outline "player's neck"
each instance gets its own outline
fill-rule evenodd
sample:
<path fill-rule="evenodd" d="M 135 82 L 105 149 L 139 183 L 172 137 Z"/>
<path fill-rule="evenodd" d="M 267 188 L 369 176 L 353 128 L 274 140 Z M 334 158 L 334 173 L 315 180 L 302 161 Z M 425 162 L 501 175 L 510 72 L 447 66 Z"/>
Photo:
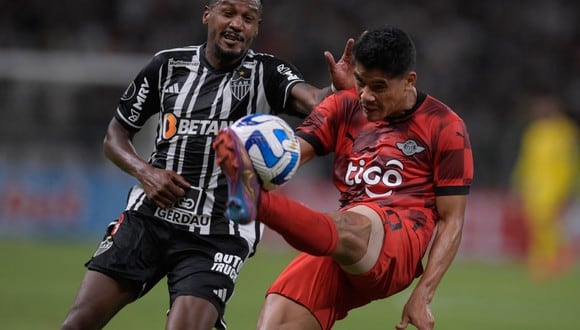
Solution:
<path fill-rule="evenodd" d="M 412 87 L 406 94 L 405 109 L 405 111 L 413 108 L 415 105 L 417 101 L 417 91 L 416 87 Z"/>
<path fill-rule="evenodd" d="M 213 69 L 221 71 L 226 71 L 233 68 L 237 66 L 247 53 L 246 51 L 238 57 L 220 55 L 218 50 L 212 49 L 207 44 L 202 47 L 202 55 L 204 58 L 206 63 L 210 65 Z"/>

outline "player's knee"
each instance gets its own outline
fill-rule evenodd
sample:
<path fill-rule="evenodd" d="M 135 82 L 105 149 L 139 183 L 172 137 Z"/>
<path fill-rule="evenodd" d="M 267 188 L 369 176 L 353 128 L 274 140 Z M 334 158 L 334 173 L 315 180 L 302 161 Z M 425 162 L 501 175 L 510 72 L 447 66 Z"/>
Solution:
<path fill-rule="evenodd" d="M 338 242 L 336 250 L 333 254 L 333 258 L 338 262 L 346 265 L 354 263 L 361 259 L 366 253 L 371 231 L 371 224 L 368 218 L 362 215 L 350 212 L 340 212 L 340 214 L 335 214 L 333 218 L 336 224 L 338 233 Z"/>
<path fill-rule="evenodd" d="M 283 329 L 303 329 L 305 330 L 320 329 L 319 323 L 315 317 L 306 307 L 278 294 L 270 294 L 266 297 L 266 301 L 260 313 L 256 330 Z"/>
<path fill-rule="evenodd" d="M 65 320 L 62 324 L 60 328 L 60 330 L 75 330 L 94 329 L 98 329 L 95 327 L 91 326 L 91 323 L 86 320 L 84 322 L 83 319 L 73 310 L 71 310 L 71 311 Z"/>

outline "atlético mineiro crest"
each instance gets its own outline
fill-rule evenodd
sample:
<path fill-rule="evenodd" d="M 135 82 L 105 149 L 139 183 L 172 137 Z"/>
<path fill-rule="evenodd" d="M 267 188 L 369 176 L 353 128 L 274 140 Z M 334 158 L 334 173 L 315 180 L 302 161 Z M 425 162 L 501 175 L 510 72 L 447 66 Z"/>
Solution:
<path fill-rule="evenodd" d="M 105 252 L 112 247 L 113 243 L 112 236 L 107 236 L 99 245 L 99 246 L 93 256 L 94 257 L 95 257 Z"/>
<path fill-rule="evenodd" d="M 230 89 L 232 94 L 237 100 L 241 100 L 246 96 L 250 89 L 251 85 L 251 81 L 249 78 L 250 75 L 249 72 L 240 69 L 231 81 L 230 84 Z"/>
<path fill-rule="evenodd" d="M 409 156 L 419 153 L 425 150 L 425 148 L 417 144 L 416 141 L 412 140 L 408 140 L 402 143 L 396 143 L 398 149 L 402 151 L 404 155 Z"/>

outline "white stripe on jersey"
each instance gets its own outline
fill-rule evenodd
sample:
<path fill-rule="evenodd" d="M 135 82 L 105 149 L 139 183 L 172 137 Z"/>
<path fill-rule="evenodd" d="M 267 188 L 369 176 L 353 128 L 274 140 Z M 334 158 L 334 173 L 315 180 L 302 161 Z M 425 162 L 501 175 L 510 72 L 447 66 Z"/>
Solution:
<path fill-rule="evenodd" d="M 230 116 L 232 101 L 232 95 L 231 88 L 224 88 L 231 83 L 232 74 L 227 74 L 219 85 L 218 96 L 221 92 L 222 96 L 222 103 L 221 108 L 219 114 L 219 119 L 226 119 Z M 212 110 L 211 112 L 212 116 L 215 116 L 217 103 L 217 98 L 212 105 Z"/>
<path fill-rule="evenodd" d="M 253 221 L 244 225 L 238 225 L 238 229 L 241 237 L 242 237 L 247 241 L 249 249 L 249 256 L 256 251 L 253 251 L 256 240 L 257 239 L 256 234 L 256 222 Z M 262 237 L 264 229 L 264 224 L 260 222 L 259 227 L 260 232 L 259 236 Z M 233 229 L 232 227 L 234 222 L 230 221 L 230 233 Z"/>
<path fill-rule="evenodd" d="M 188 108 L 186 114 L 187 117 L 190 117 L 194 106 L 199 95 L 200 91 L 204 84 L 206 78 L 208 74 L 208 70 L 207 68 L 203 68 L 201 77 L 200 78 L 194 91 Z M 190 89 L 188 85 L 187 92 L 185 93 L 180 93 L 180 96 L 186 97 L 187 96 Z M 184 91 L 183 87 L 181 91 Z"/>
<path fill-rule="evenodd" d="M 185 51 L 190 52 L 196 49 L 197 48 L 201 48 L 198 46 L 190 46 L 186 47 L 180 47 L 168 49 L 162 50 L 156 53 L 155 56 L 159 55 L 160 54 L 171 52 L 181 51 Z"/>
<path fill-rule="evenodd" d="M 127 207 L 126 205 L 126 210 L 136 210 L 142 205 L 146 195 L 142 187 L 136 185 L 131 188 L 128 198 Z"/>
<path fill-rule="evenodd" d="M 206 148 L 204 158 L 204 163 L 209 165 L 202 169 L 202 177 L 204 178 L 203 182 L 204 184 L 206 179 L 210 181 L 207 184 L 208 188 L 209 188 L 206 192 L 206 199 L 203 206 L 203 214 L 211 214 L 213 210 L 215 201 L 215 189 L 217 186 L 217 182 L 220 172 L 216 172 L 219 167 L 216 162 L 213 162 L 213 168 L 211 167 L 209 157 L 212 154 L 211 147 L 212 138 L 208 136 L 208 143 L 206 143 Z M 207 173 L 210 168 L 211 168 L 214 175 L 208 176 Z"/>
<path fill-rule="evenodd" d="M 186 149 L 187 151 L 186 147 L 190 138 L 191 137 L 185 136 L 184 136 L 181 142 L 180 147 L 180 152 L 178 160 L 179 159 L 184 159 L 185 157 Z M 183 168 L 184 162 L 179 161 L 177 165 L 176 172 L 179 173 L 183 173 Z M 167 163 L 167 168 L 170 169 L 173 167 L 168 165 L 170 162 Z M 172 157 L 171 159 L 172 166 L 173 164 L 173 160 L 176 157 Z"/>
<path fill-rule="evenodd" d="M 271 113 L 271 109 L 268 103 L 267 102 L 267 98 L 265 94 L 265 91 L 263 78 L 264 74 L 260 74 L 258 78 L 259 78 L 258 94 L 257 100 L 258 100 L 256 107 L 256 112 L 259 113 Z M 259 66 L 259 70 L 260 72 L 264 70 L 263 66 L 261 63 Z M 252 108 L 248 108 L 248 112 L 251 112 Z"/>

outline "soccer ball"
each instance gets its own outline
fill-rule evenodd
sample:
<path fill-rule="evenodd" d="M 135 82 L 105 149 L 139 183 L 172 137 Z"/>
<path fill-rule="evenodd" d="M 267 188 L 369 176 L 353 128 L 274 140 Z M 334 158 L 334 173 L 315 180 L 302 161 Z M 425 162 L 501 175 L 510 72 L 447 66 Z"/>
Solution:
<path fill-rule="evenodd" d="M 295 173 L 298 167 L 300 159 L 300 150 L 299 143 L 294 131 L 289 124 L 279 117 L 268 114 L 253 114 L 242 117 L 232 124 L 231 128 L 241 140 L 247 151 L 263 188 L 267 190 L 272 190 L 286 183 Z"/>

